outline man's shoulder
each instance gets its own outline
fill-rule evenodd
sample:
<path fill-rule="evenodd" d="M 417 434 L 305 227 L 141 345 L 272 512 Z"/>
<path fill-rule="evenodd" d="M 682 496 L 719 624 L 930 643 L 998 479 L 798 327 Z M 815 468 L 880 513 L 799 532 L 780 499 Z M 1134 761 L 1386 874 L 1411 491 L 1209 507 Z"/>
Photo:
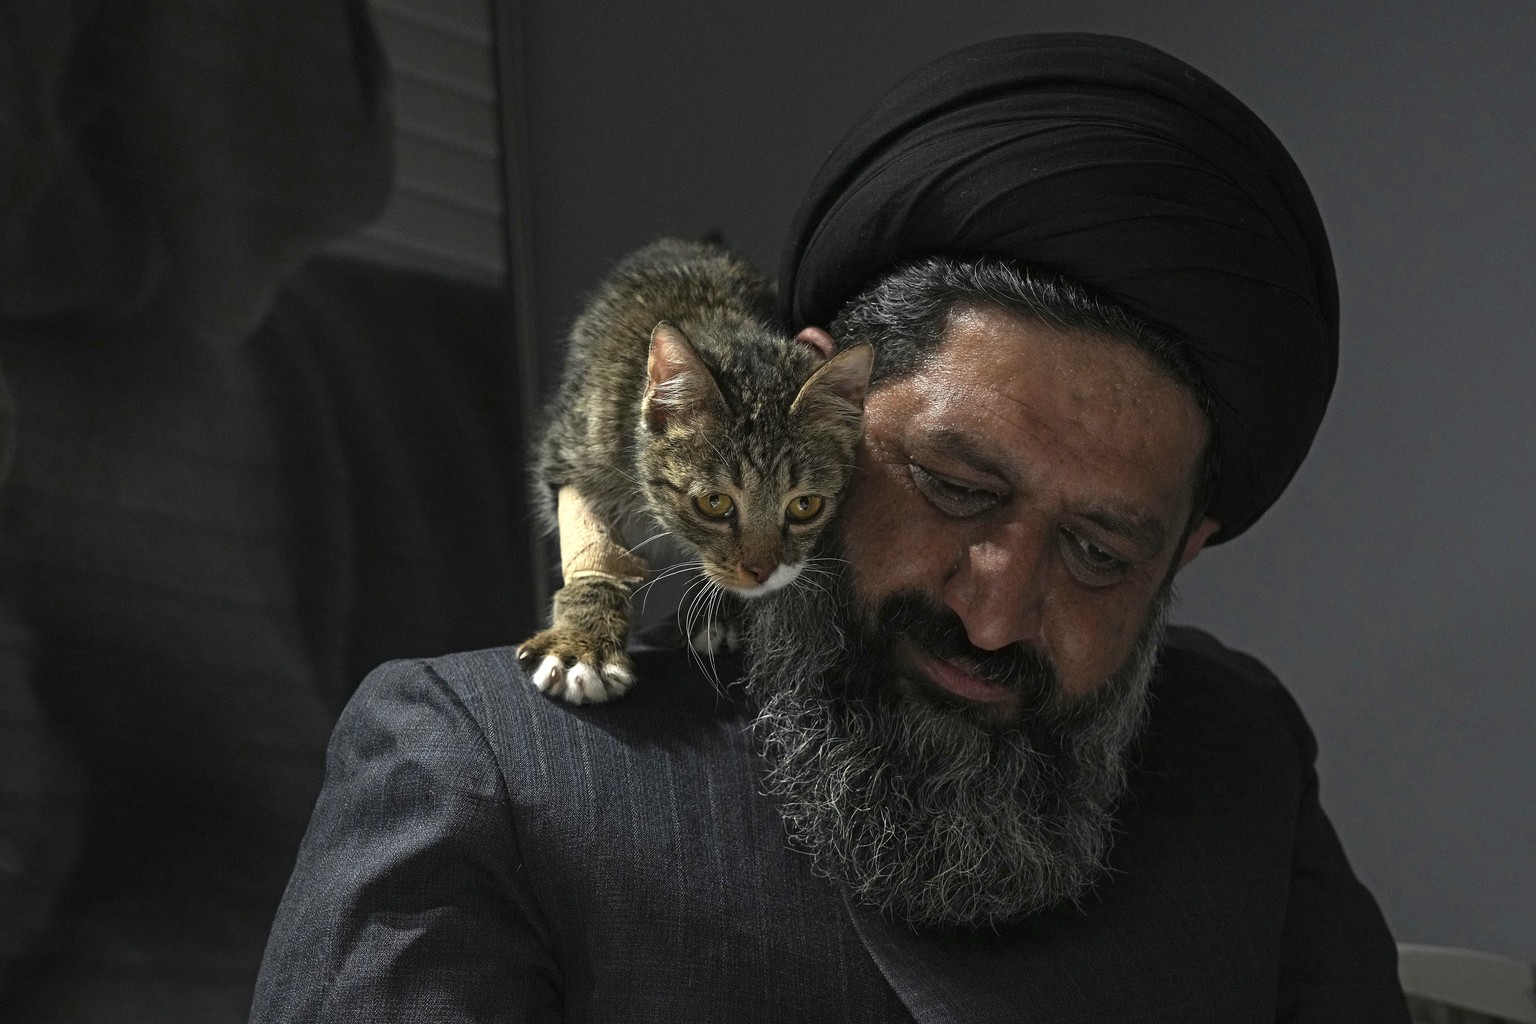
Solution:
<path fill-rule="evenodd" d="M 449 721 L 478 734 L 500 761 L 517 761 L 532 755 L 582 757 L 604 747 L 699 745 L 742 716 L 737 660 L 724 658 L 703 668 L 684 650 L 651 647 L 631 651 L 638 683 L 626 696 L 599 704 L 574 705 L 539 692 L 532 684 L 511 647 L 497 647 L 432 657 L 388 662 L 372 671 L 359 688 L 343 718 L 343 728 L 349 718 L 381 719 L 404 730 Z"/>
<path fill-rule="evenodd" d="M 1284 690 L 1278 678 L 1258 659 L 1244 652 L 1227 646 L 1207 631 L 1192 626 L 1178 625 L 1169 628 L 1163 649 L 1162 661 L 1164 675 L 1188 682 L 1214 683 L 1266 691 Z"/>
<path fill-rule="evenodd" d="M 1182 728 L 1221 736 L 1229 743 L 1235 738 L 1259 748 L 1271 742 L 1294 750 L 1303 762 L 1310 762 L 1316 754 L 1315 739 L 1296 702 L 1279 678 L 1261 661 L 1249 654 L 1227 646 L 1209 633 L 1190 626 L 1170 627 L 1153 687 L 1153 723 L 1165 725 L 1172 719 Z"/>

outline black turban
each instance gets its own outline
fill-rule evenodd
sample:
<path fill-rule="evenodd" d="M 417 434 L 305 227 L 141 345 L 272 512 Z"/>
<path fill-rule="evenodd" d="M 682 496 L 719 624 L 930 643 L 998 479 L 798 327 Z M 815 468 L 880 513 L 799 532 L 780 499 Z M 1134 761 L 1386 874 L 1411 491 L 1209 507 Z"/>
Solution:
<path fill-rule="evenodd" d="M 1000 256 L 1065 275 L 1108 297 L 1182 341 L 1215 403 L 1220 476 L 1207 513 L 1223 524 L 1212 542 L 1230 539 L 1248 527 L 1273 503 L 1296 472 L 1319 427 L 1337 373 L 1338 294 L 1327 237 L 1308 187 L 1283 146 L 1251 110 L 1206 76 L 1156 48 L 1125 39 L 1081 33 L 997 39 L 949 54 L 899 82 L 847 135 L 822 167 L 793 223 L 781 269 L 781 315 L 792 326 L 829 323 L 846 300 L 903 261 L 929 255 Z"/>

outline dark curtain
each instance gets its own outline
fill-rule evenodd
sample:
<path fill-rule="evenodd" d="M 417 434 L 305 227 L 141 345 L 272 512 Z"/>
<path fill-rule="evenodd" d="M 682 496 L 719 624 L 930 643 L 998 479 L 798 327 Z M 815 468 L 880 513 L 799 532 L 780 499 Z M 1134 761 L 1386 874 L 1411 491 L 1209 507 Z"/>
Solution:
<path fill-rule="evenodd" d="M 0 363 L 14 406 L 9 474 L 0 490 L 0 1021 L 243 1021 L 269 923 L 318 788 L 329 729 L 355 683 L 379 661 L 516 641 L 533 623 L 514 362 L 499 290 L 314 253 L 378 213 L 391 181 L 387 76 L 361 4 L 202 2 L 10 4 L 0 15 Z"/>

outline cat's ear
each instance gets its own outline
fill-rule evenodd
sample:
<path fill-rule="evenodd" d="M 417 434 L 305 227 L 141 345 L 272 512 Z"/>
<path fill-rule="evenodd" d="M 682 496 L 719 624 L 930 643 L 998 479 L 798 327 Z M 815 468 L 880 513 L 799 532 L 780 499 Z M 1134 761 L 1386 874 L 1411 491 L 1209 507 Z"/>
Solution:
<path fill-rule="evenodd" d="M 802 387 L 791 407 L 791 415 L 820 409 L 832 414 L 854 419 L 860 418 L 874 358 L 874 348 L 867 343 L 854 346 L 830 358 L 815 371 Z"/>
<path fill-rule="evenodd" d="M 713 376 L 683 332 L 673 324 L 663 321 L 656 325 L 651 334 L 647 371 L 648 376 L 641 413 L 652 430 L 661 431 L 674 419 L 691 417 L 723 405 L 723 399 Z"/>

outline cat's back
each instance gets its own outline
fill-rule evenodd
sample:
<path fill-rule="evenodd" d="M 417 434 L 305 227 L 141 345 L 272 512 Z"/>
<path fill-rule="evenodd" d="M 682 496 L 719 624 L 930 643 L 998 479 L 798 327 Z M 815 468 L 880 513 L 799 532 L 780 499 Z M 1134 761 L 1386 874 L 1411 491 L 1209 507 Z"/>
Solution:
<path fill-rule="evenodd" d="M 602 284 L 578 322 L 572 340 L 577 346 L 615 342 L 629 347 L 649 340 L 651 330 L 663 319 L 678 325 L 698 343 L 724 329 L 751 324 L 766 326 L 771 320 L 774 302 L 774 287 L 760 272 L 719 245 L 705 240 L 662 238 L 622 258 Z"/>
<path fill-rule="evenodd" d="M 773 313 L 774 287 L 760 271 L 713 241 L 672 238 L 662 238 L 643 247 L 623 259 L 615 269 L 613 276 L 618 289 L 649 293 L 674 302 L 680 310 L 721 308 L 744 309 L 765 320 Z"/>
<path fill-rule="evenodd" d="M 571 331 L 559 390 L 548 408 L 549 417 L 534 458 L 534 494 L 549 523 L 554 521 L 552 491 L 570 483 L 605 510 L 627 507 L 639 499 L 629 476 L 611 469 L 633 464 L 637 446 L 645 442 L 639 427 L 653 329 L 663 320 L 682 330 L 718 387 L 755 408 L 762 404 L 786 406 L 815 360 L 773 326 L 774 288 L 760 272 L 713 241 L 661 238 L 623 257 L 594 291 Z"/>

